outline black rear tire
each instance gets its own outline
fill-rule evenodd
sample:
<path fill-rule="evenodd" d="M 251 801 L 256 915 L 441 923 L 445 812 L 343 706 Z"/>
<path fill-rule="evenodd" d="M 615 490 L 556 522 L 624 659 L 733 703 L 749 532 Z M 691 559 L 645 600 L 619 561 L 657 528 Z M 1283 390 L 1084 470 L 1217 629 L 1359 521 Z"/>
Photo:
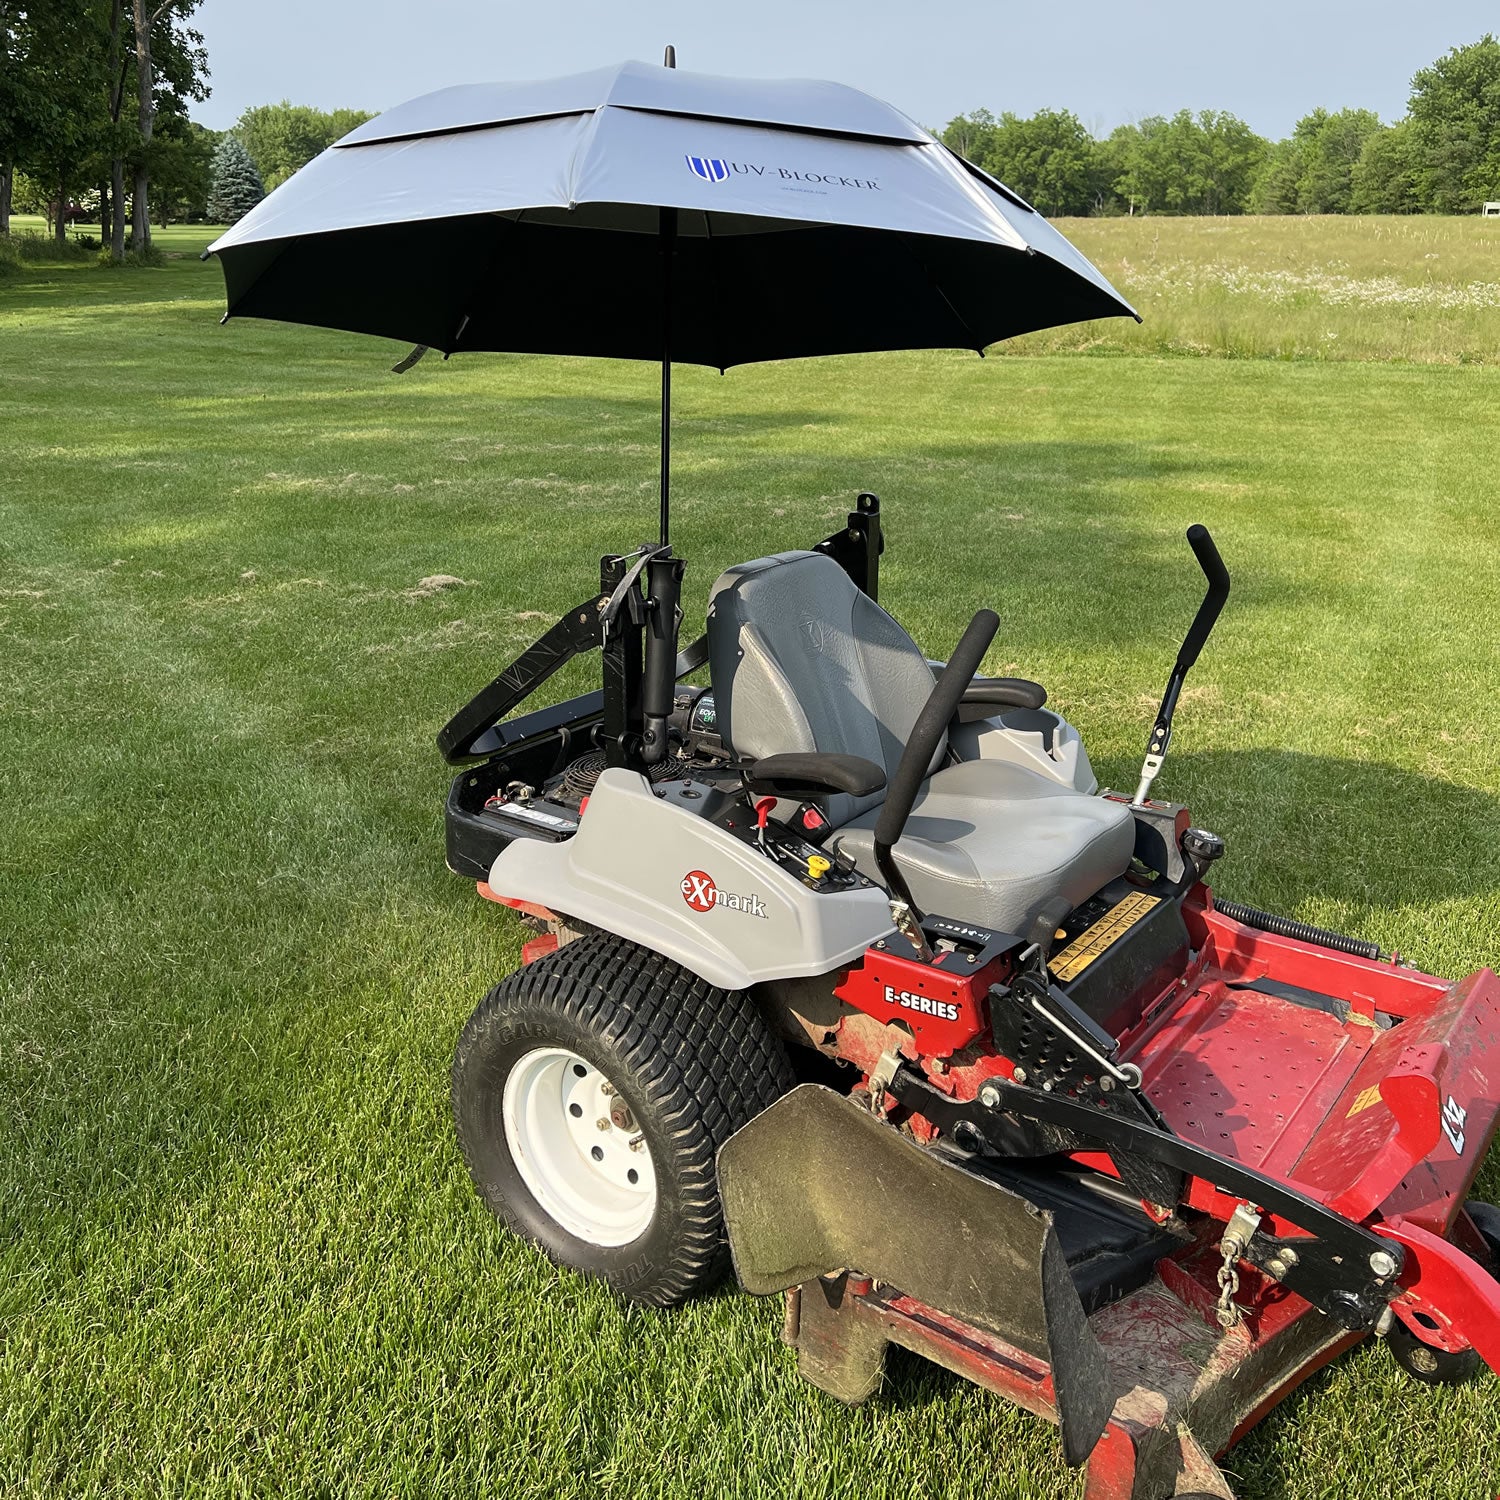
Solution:
<path fill-rule="evenodd" d="M 719 989 L 668 959 L 608 933 L 592 933 L 511 975 L 490 991 L 460 1034 L 452 1071 L 452 1101 L 459 1145 L 481 1198 L 510 1229 L 539 1246 L 555 1262 L 603 1279 L 632 1300 L 657 1307 L 677 1304 L 718 1280 L 729 1265 L 715 1170 L 716 1153 L 726 1139 L 795 1084 L 788 1058 L 747 994 Z M 611 1081 L 646 1141 L 658 1189 L 651 1221 L 635 1240 L 621 1246 L 592 1243 L 561 1225 L 525 1184 L 507 1139 L 502 1102 L 507 1078 L 520 1059 L 549 1046 L 572 1051 Z"/>

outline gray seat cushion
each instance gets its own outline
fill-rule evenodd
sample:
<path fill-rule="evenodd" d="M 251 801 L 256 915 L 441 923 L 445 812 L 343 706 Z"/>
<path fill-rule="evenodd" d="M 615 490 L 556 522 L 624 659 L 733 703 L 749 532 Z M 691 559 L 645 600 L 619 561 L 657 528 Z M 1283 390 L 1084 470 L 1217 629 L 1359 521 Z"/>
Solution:
<path fill-rule="evenodd" d="M 840 566 L 826 555 L 789 551 L 728 569 L 713 586 L 708 617 L 710 668 L 720 732 L 736 754 L 748 760 L 785 752 L 831 752 L 863 756 L 893 776 L 916 719 L 933 688 L 934 676 L 925 656 L 902 627 L 854 584 Z M 859 798 L 839 794 L 828 801 L 828 820 L 837 824 L 882 801 L 878 794 Z M 930 763 L 936 768 L 946 748 L 945 735 Z"/>
<path fill-rule="evenodd" d="M 736 754 L 748 760 L 785 752 L 832 752 L 864 756 L 893 776 L 913 726 L 934 685 L 933 670 L 910 636 L 826 555 L 790 551 L 731 568 L 714 585 L 708 621 L 710 664 L 720 732 Z M 980 760 L 940 769 L 948 749 L 944 735 L 895 855 L 919 905 L 932 913 L 993 928 L 1022 932 L 1039 906 L 1060 893 L 1077 905 L 1125 870 L 1134 849 L 1134 820 L 1127 807 L 1089 796 L 1012 763 Z M 858 798 L 838 793 L 824 803 L 836 847 L 848 852 L 865 875 L 881 880 L 873 859 L 873 829 L 884 793 Z"/>
<path fill-rule="evenodd" d="M 1020 766 L 998 761 L 971 761 L 944 769 L 928 778 L 893 854 L 919 906 L 931 913 L 992 928 L 1024 934 L 1041 904 L 1060 894 L 1076 906 L 1127 869 L 1134 850 L 1134 819 L 1126 805 L 1081 794 Z M 835 831 L 829 844 L 852 858 L 862 873 L 879 881 L 873 849 L 874 808 Z"/>

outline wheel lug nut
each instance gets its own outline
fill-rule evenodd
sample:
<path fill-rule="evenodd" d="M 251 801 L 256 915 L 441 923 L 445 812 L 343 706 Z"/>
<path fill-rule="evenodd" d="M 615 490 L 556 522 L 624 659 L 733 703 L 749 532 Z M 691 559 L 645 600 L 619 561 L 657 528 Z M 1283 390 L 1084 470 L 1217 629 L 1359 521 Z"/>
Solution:
<path fill-rule="evenodd" d="M 616 1091 L 613 1085 L 609 1081 L 605 1080 L 601 1082 L 600 1088 L 604 1096 L 609 1097 L 614 1095 Z"/>
<path fill-rule="evenodd" d="M 596 1122 L 597 1127 L 600 1131 L 605 1132 L 609 1131 L 612 1127 L 611 1122 L 607 1117 L 599 1117 Z"/>
<path fill-rule="evenodd" d="M 644 1150 L 644 1134 L 637 1134 L 630 1139 L 628 1143 L 630 1151 L 638 1152 Z"/>

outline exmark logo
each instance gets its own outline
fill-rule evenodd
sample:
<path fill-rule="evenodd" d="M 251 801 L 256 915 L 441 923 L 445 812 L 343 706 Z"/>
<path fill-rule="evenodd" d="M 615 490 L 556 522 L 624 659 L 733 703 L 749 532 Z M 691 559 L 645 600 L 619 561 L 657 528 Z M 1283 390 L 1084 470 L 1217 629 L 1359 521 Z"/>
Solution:
<path fill-rule="evenodd" d="M 808 171 L 690 155 L 684 158 L 689 170 L 702 180 L 714 184 L 725 182 L 733 175 L 764 179 L 783 186 L 798 184 L 813 188 L 832 187 L 870 191 L 882 191 L 878 180 L 855 177 L 837 173 Z"/>
<path fill-rule="evenodd" d="M 1456 1154 L 1461 1157 L 1464 1152 L 1466 1142 L 1465 1131 L 1467 1112 L 1451 1095 L 1447 1099 L 1441 1117 L 1443 1131 Z"/>
<path fill-rule="evenodd" d="M 717 906 L 768 920 L 768 913 L 762 899 L 757 895 L 745 895 L 719 890 L 707 872 L 695 869 L 684 876 L 680 888 L 685 901 L 694 911 L 707 912 Z"/>
<path fill-rule="evenodd" d="M 952 1002 L 940 1001 L 907 991 L 896 991 L 892 985 L 885 985 L 883 992 L 884 1001 L 888 1004 L 944 1020 L 957 1021 L 960 1017 L 959 1007 Z"/>

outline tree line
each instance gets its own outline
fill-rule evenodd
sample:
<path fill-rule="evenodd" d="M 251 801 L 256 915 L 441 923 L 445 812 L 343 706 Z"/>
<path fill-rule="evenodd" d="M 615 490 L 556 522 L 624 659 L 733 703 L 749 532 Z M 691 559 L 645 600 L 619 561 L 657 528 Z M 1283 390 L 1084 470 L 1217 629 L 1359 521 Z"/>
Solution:
<path fill-rule="evenodd" d="M 1406 117 L 1387 126 L 1369 109 L 1315 110 L 1298 121 L 1289 139 L 1272 143 L 1228 111 L 1183 111 L 1121 126 L 1100 140 L 1071 111 L 1043 109 L 1028 118 L 979 110 L 953 119 L 941 133 L 945 143 L 1024 197 L 1046 215 L 1137 213 L 1230 214 L 1475 212 L 1484 201 L 1500 200 L 1500 41 L 1488 34 L 1476 43 L 1454 48 L 1413 77 Z"/>
<path fill-rule="evenodd" d="M 209 96 L 209 66 L 202 36 L 191 23 L 203 0 L 0 0 L 0 235 L 9 233 L 12 212 L 44 212 L 59 243 L 82 217 L 99 222 L 101 242 L 112 259 L 150 255 L 152 224 L 174 219 L 233 219 L 330 144 L 371 116 L 358 110 L 323 111 L 284 102 L 246 109 L 228 134 L 211 131 L 189 119 L 189 108 Z"/>
<path fill-rule="evenodd" d="M 189 105 L 208 96 L 208 66 L 202 36 L 190 23 L 202 0 L 0 0 L 0 233 L 7 233 L 18 180 L 29 194 L 39 189 L 55 207 L 54 233 L 64 240 L 74 197 L 86 185 L 99 193 L 101 236 L 116 258 L 125 257 L 127 221 L 132 252 L 149 254 L 153 206 L 165 208 L 205 152 L 200 129 L 189 120 Z"/>
<path fill-rule="evenodd" d="M 202 36 L 191 23 L 203 0 L 0 0 L 0 235 L 8 233 L 11 211 L 46 212 L 59 242 L 79 216 L 96 217 L 109 258 L 137 255 L 151 254 L 151 224 L 168 219 L 235 220 L 318 153 L 371 116 L 356 109 L 325 111 L 284 101 L 245 109 L 230 132 L 216 134 L 189 119 L 190 106 L 209 97 L 209 67 Z M 1469 212 L 1500 195 L 1500 40 L 1489 34 L 1416 72 L 1405 117 L 1389 126 L 1367 109 L 1313 110 L 1282 141 L 1270 142 L 1230 112 L 1209 110 L 1148 117 L 1098 138 L 1071 111 L 1044 109 L 1029 117 L 978 110 L 951 120 L 942 140 L 1049 214 L 1172 213 L 1180 214 Z"/>

